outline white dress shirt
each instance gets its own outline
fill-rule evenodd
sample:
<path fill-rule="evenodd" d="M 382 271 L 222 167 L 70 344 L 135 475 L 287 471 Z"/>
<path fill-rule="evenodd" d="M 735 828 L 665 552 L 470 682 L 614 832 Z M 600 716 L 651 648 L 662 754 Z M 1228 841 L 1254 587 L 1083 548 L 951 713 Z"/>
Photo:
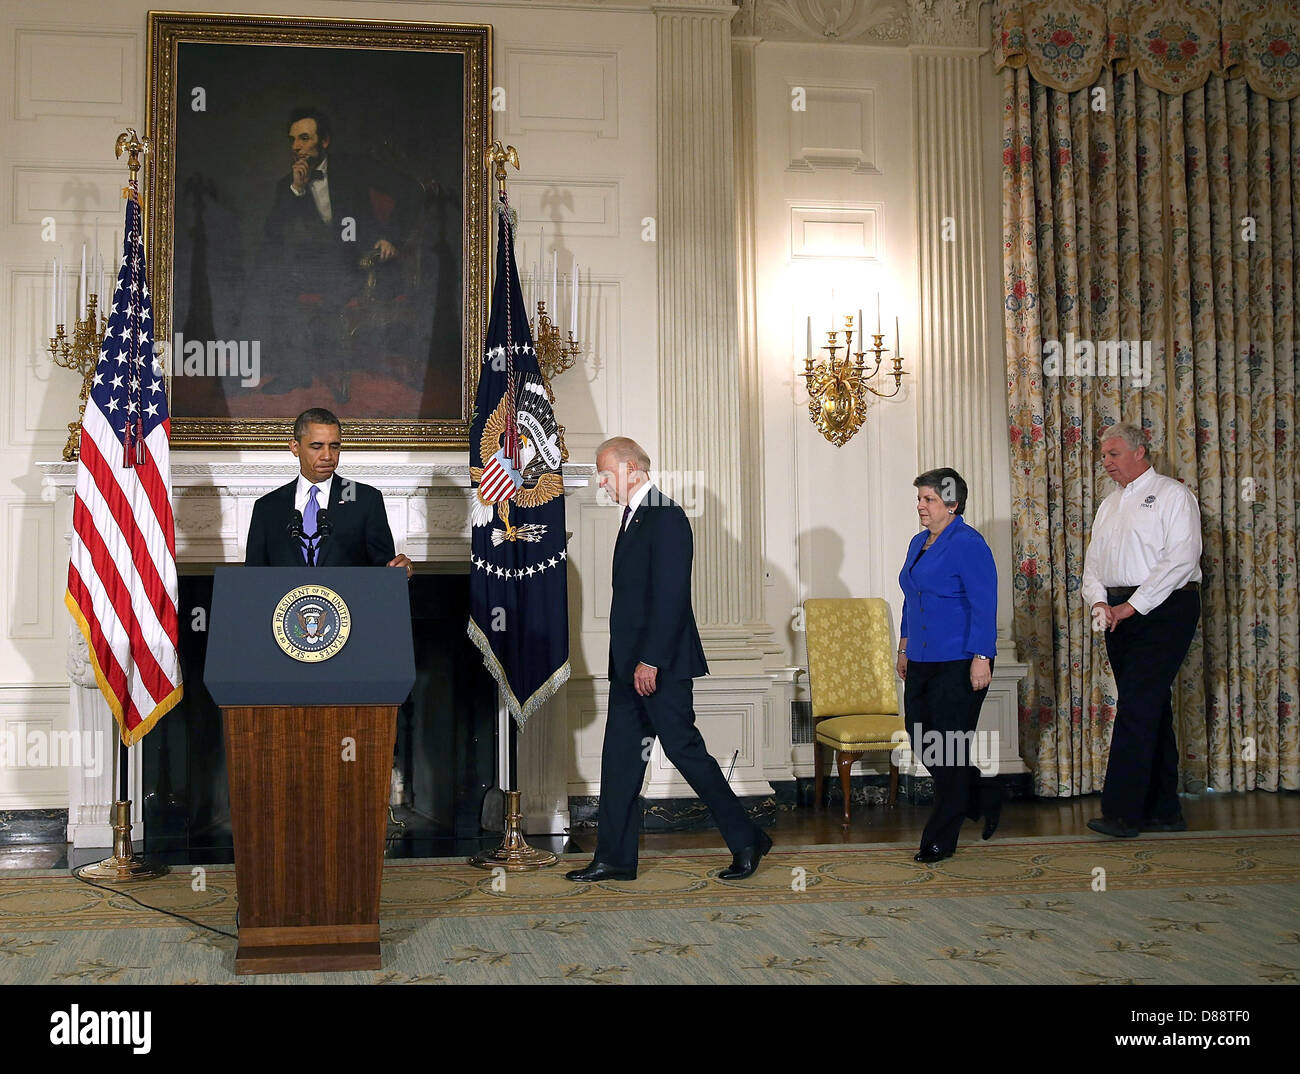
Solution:
<path fill-rule="evenodd" d="M 1203 579 L 1199 562 L 1202 549 L 1199 508 L 1194 494 L 1183 484 L 1149 468 L 1129 484 L 1108 494 L 1097 511 L 1086 555 L 1081 593 L 1088 607 L 1107 600 L 1106 588 L 1138 586 L 1128 602 L 1139 614 L 1147 614 L 1186 583 Z"/>
<path fill-rule="evenodd" d="M 300 473 L 298 477 L 295 495 L 295 509 L 300 512 L 304 510 L 307 504 L 313 484 L 304 476 Z M 330 494 L 332 489 L 333 473 L 329 478 L 322 482 L 313 483 L 320 491 L 317 500 L 318 508 L 322 510 L 328 509 L 330 501 Z"/>
<path fill-rule="evenodd" d="M 313 180 L 309 178 L 307 188 L 311 192 L 319 215 L 323 223 L 329 224 L 332 220 L 332 207 L 329 194 L 328 179 L 328 157 L 321 159 L 318 169 L 322 174 L 323 178 Z M 299 191 L 293 188 L 291 183 L 291 191 L 298 197 L 305 196 L 307 190 Z"/>
<path fill-rule="evenodd" d="M 623 529 L 626 530 L 635 514 L 641 503 L 649 493 L 654 484 L 651 481 L 647 480 L 634 491 L 630 497 L 627 507 L 631 509 L 627 516 L 627 521 Z"/>

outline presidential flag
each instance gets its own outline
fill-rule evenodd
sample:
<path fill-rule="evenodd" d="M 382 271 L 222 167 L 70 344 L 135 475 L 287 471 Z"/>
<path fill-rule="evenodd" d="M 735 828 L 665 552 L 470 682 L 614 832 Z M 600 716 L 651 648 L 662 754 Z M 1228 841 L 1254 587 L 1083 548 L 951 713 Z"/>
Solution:
<path fill-rule="evenodd" d="M 498 205 L 497 263 L 490 322 L 480 369 L 470 437 L 471 475 L 473 485 L 469 633 L 500 688 L 509 710 L 521 726 L 569 677 L 566 529 L 558 429 L 533 346 L 513 252 L 513 232 L 504 201 Z"/>
<path fill-rule="evenodd" d="M 112 307 L 82 422 L 79 463 L 73 512 L 73 536 L 65 602 L 86 639 L 96 679 L 119 725 L 122 741 L 130 746 L 143 737 L 183 696 L 178 651 L 177 578 L 169 460 L 169 420 L 164 373 L 154 354 L 150 296 L 147 285 L 138 188 L 134 180 L 128 193 L 123 243 Z"/>

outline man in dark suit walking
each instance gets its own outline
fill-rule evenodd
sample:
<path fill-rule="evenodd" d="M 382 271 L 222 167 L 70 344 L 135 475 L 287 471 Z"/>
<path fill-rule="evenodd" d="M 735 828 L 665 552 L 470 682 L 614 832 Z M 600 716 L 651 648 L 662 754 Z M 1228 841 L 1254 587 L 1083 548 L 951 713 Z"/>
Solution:
<path fill-rule="evenodd" d="M 692 679 L 709 672 L 690 602 L 692 532 L 684 510 L 649 482 L 650 458 L 635 441 L 618 436 L 600 445 L 596 460 L 601 486 L 625 509 L 613 560 L 613 592 L 610 613 L 609 702 L 603 749 L 596 853 L 591 865 L 565 874 L 573 881 L 631 880 L 636 878 L 641 811 L 639 796 L 652 741 L 657 736 L 667 757 L 711 810 L 734 859 L 719 875 L 723 880 L 750 877 L 772 845 L 770 837 L 748 818 L 695 725 Z"/>
<path fill-rule="evenodd" d="M 315 566 L 380 566 L 403 567 L 410 578 L 414 566 L 405 554 L 396 555 L 381 493 L 377 489 L 335 474 L 341 448 L 341 426 L 338 418 L 328 410 L 314 407 L 297 416 L 289 449 L 299 462 L 300 474 L 295 480 L 259 498 L 254 505 L 246 549 L 245 566 L 307 566 L 309 550 Z"/>

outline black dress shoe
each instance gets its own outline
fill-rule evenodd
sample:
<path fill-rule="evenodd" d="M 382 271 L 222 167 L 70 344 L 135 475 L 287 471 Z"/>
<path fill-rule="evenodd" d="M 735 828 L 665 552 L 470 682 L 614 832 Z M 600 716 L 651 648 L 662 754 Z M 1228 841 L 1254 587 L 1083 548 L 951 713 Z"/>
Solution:
<path fill-rule="evenodd" d="M 734 854 L 731 866 L 718 874 L 718 879 L 745 879 L 755 872 L 762 857 L 770 851 L 773 845 L 770 836 L 760 830 L 758 834 L 758 841 Z"/>
<path fill-rule="evenodd" d="M 593 860 L 593 862 L 585 868 L 571 871 L 565 874 L 567 880 L 578 882 L 592 882 L 608 880 L 621 881 L 628 881 L 635 880 L 637 873 L 635 868 L 629 870 Z"/>
<path fill-rule="evenodd" d="M 924 847 L 914 855 L 914 860 L 921 863 L 932 863 L 944 860 L 953 856 L 953 850 L 946 851 L 942 850 L 937 844 L 931 844 Z"/>
<path fill-rule="evenodd" d="M 1140 826 L 1140 831 L 1167 832 L 1177 832 L 1188 831 L 1186 820 L 1180 817 L 1173 820 L 1167 820 L 1149 819 L 1143 820 Z"/>
<path fill-rule="evenodd" d="M 1001 799 L 987 808 L 984 815 L 985 824 L 982 833 L 982 840 L 990 840 L 997 828 L 999 823 L 1002 804 Z"/>
<path fill-rule="evenodd" d="M 1139 829 L 1128 824 L 1120 819 L 1104 816 L 1091 819 L 1086 823 L 1088 828 L 1099 833 L 1118 838 L 1136 838 L 1140 833 Z"/>

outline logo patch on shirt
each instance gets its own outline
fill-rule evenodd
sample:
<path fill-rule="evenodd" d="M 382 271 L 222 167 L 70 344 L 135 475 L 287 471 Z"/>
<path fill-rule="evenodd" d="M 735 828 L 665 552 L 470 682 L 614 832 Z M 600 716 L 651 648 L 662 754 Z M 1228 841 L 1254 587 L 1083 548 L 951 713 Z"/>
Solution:
<path fill-rule="evenodd" d="M 1146 497 L 1142 505 L 1147 508 L 1152 508 L 1156 501 L 1157 497 L 1153 494 Z"/>

